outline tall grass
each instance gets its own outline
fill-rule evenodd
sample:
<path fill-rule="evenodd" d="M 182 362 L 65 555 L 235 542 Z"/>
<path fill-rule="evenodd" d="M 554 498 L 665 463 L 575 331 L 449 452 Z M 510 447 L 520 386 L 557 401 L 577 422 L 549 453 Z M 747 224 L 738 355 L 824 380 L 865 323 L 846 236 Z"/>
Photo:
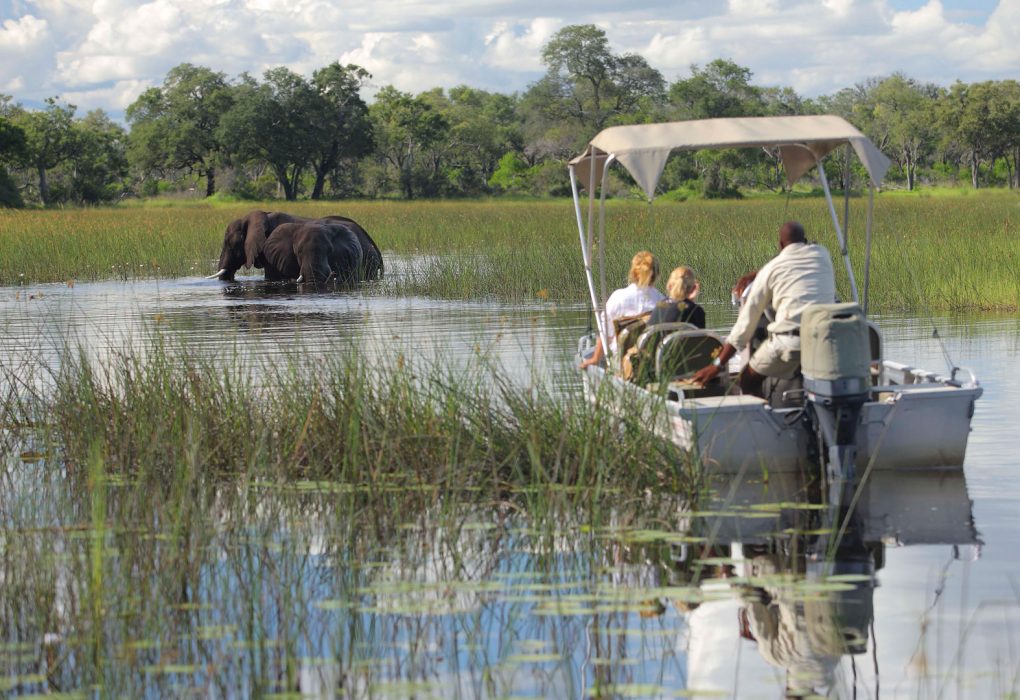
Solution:
<path fill-rule="evenodd" d="M 142 350 L 126 350 L 100 367 L 71 351 L 56 372 L 25 366 L 0 368 L 0 437 L 5 445 L 0 521 L 4 522 L 0 604 L 0 689 L 19 693 L 97 690 L 102 696 L 161 697 L 182 693 L 182 681 L 227 696 L 301 691 L 299 665 L 325 653 L 347 671 L 362 663 L 364 683 L 405 676 L 404 671 L 373 669 L 379 650 L 403 648 L 407 638 L 395 627 L 420 611 L 388 613 L 386 593 L 394 587 L 445 611 L 464 575 L 457 567 L 435 582 L 414 579 L 419 566 L 433 566 L 438 537 L 463 537 L 442 553 L 457 562 L 491 561 L 465 546 L 501 547 L 506 534 L 489 544 L 488 527 L 503 527 L 512 514 L 526 512 L 537 529 L 527 540 L 561 547 L 566 522 L 574 529 L 568 552 L 581 541 L 581 522 L 598 532 L 609 526 L 607 513 L 636 508 L 648 516 L 647 491 L 685 494 L 697 484 L 677 450 L 651 441 L 640 426 L 610 420 L 577 396 L 553 396 L 539 386 L 515 386 L 483 362 L 457 372 L 396 357 L 380 366 L 350 349 L 280 365 L 254 364 L 233 355 L 197 358 L 157 336 Z M 586 566 L 599 571 L 582 546 L 567 571 L 554 558 L 539 561 L 533 575 L 573 578 Z M 392 654 L 414 666 L 432 663 L 430 651 L 413 647 Z M 422 644 L 445 635 L 439 621 L 416 632 Z M 486 630 L 467 631 L 467 644 L 484 643 Z"/>
<path fill-rule="evenodd" d="M 565 201 L 538 201 L 275 203 L 54 211 L 0 212 L 0 284 L 117 278 L 194 276 L 213 273 L 226 223 L 255 207 L 283 209 L 307 216 L 342 213 L 360 221 L 385 251 L 411 260 L 406 274 L 388 277 L 383 288 L 392 293 L 466 299 L 582 301 L 586 298 L 572 205 Z M 1020 201 L 1010 193 L 993 193 L 962 197 L 877 197 L 871 297 L 872 307 L 887 310 L 1020 309 L 1020 247 L 1016 246 Z M 810 234 L 838 253 L 828 212 L 820 198 L 766 199 L 740 201 L 656 202 L 652 205 L 611 201 L 607 235 L 608 286 L 623 284 L 630 256 L 640 248 L 657 254 L 664 272 L 681 263 L 693 266 L 700 274 L 706 299 L 725 299 L 735 278 L 760 266 L 775 253 L 776 230 L 785 219 L 801 219 Z M 865 204 L 856 198 L 851 204 L 851 249 L 860 284 L 862 275 Z M 837 260 L 837 274 L 843 298 L 850 297 L 846 276 Z"/>
<path fill-rule="evenodd" d="M 278 362 L 191 356 L 155 335 L 147 348 L 124 350 L 100 367 L 81 354 L 69 353 L 51 381 L 28 388 L 15 376 L 2 377 L 2 385 L 13 388 L 1 399 L 0 412 L 8 441 L 39 439 L 59 449 L 59 457 L 71 473 L 90 474 L 95 468 L 98 450 L 108 471 L 173 483 L 182 470 L 259 479 L 328 479 L 335 482 L 384 487 L 403 484 L 432 489 L 438 494 L 479 488 L 494 496 L 507 489 L 571 485 L 593 488 L 625 488 L 636 494 L 653 485 L 685 483 L 680 452 L 650 441 L 640 426 L 613 421 L 578 395 L 554 395 L 540 383 L 524 388 L 481 360 L 466 370 L 414 363 L 400 355 L 378 363 L 350 349 Z"/>

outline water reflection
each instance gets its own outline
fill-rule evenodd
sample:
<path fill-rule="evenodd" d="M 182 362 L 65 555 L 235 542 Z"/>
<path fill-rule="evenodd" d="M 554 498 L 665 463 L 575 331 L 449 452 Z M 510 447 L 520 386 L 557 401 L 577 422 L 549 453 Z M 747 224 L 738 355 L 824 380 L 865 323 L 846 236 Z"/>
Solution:
<path fill-rule="evenodd" d="M 836 546 L 824 545 L 831 535 L 811 484 L 790 474 L 768 480 L 718 480 L 704 499 L 693 505 L 665 496 L 596 513 L 579 510 L 569 489 L 537 505 L 521 495 L 499 504 L 435 504 L 425 488 L 417 495 L 404 484 L 364 486 L 311 482 L 196 483 L 199 502 L 186 505 L 170 484 L 144 485 L 111 479 L 104 490 L 79 478 L 54 479 L 42 460 L 23 468 L 2 502 L 5 556 L 0 563 L 1 682 L 14 693 L 83 690 L 98 682 L 104 695 L 158 697 L 185 692 L 216 696 L 294 693 L 316 697 L 669 697 L 678 693 L 756 697 L 776 692 L 874 696 L 879 685 L 878 647 L 884 668 L 909 668 L 928 641 L 923 620 L 915 620 L 906 634 L 877 640 L 874 625 L 888 547 L 941 546 L 950 567 L 972 560 L 980 544 L 961 470 L 874 474 Z M 95 519 L 97 498 L 110 514 L 101 526 Z M 939 593 L 925 582 L 912 582 L 930 597 Z"/>
<path fill-rule="evenodd" d="M 877 696 L 879 683 L 877 656 L 871 669 L 858 668 L 878 646 L 874 637 L 874 595 L 888 546 L 951 544 L 947 554 L 952 561 L 975 559 L 980 546 L 961 469 L 873 473 L 860 491 L 854 509 L 838 512 L 834 529 L 812 483 L 791 475 L 777 475 L 766 483 L 749 481 L 719 481 L 711 508 L 717 512 L 699 519 L 694 528 L 709 533 L 709 547 L 688 552 L 680 559 L 704 566 L 709 578 L 706 585 L 716 594 L 725 589 L 739 597 L 739 603 L 729 599 L 707 603 L 723 611 L 692 613 L 692 657 L 705 660 L 708 672 L 698 673 L 692 687 L 737 695 L 741 691 L 731 665 L 720 667 L 710 659 L 724 657 L 734 635 L 721 629 L 730 613 L 736 612 L 736 637 L 753 642 L 761 659 L 779 672 L 772 680 L 788 696 L 820 695 L 828 697 Z"/>

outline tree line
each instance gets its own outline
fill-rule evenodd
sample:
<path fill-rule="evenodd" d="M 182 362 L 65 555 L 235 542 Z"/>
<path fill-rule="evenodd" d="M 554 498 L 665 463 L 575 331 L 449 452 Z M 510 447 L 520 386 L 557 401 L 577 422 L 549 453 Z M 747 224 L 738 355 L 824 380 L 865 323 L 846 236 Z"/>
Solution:
<path fill-rule="evenodd" d="M 79 117 L 75 106 L 54 97 L 41 109 L 26 109 L 9 96 L 0 94 L 0 206 L 88 204 L 110 203 L 124 197 L 193 192 L 197 195 L 258 199 L 377 197 L 451 197 L 501 194 L 558 195 L 569 190 L 565 165 L 597 131 L 612 125 L 717 117 L 835 113 L 848 119 L 894 161 L 886 183 L 912 190 L 921 182 L 1020 187 L 1020 84 L 1013 80 L 956 83 L 947 88 L 898 74 L 868 80 L 830 95 L 807 99 L 788 87 L 755 86 L 750 69 L 719 58 L 670 83 L 639 54 L 614 54 L 604 31 L 592 25 L 573 25 L 560 30 L 541 50 L 546 74 L 521 93 L 503 94 L 465 86 L 430 89 L 415 95 L 386 85 L 367 103 L 360 94 L 372 76 L 360 66 L 333 63 L 305 77 L 285 67 L 271 68 L 259 78 L 245 73 L 233 80 L 210 68 L 183 63 L 169 70 L 161 86 L 147 89 L 126 109 L 126 128 L 98 109 Z M 668 164 L 659 189 L 674 196 L 736 197 L 744 188 L 779 190 L 785 186 L 776 154 L 767 152 L 707 151 L 673 156 Z M 618 193 L 626 193 L 631 184 L 622 173 L 613 184 Z"/>

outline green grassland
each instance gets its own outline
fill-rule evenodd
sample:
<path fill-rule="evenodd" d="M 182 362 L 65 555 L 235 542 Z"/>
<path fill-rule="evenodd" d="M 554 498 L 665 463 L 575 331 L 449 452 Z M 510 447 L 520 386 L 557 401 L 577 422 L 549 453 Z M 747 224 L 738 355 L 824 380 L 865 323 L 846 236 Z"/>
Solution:
<path fill-rule="evenodd" d="M 353 217 L 365 226 L 386 253 L 415 259 L 408 273 L 387 279 L 386 292 L 450 298 L 496 298 L 508 301 L 547 299 L 563 303 L 586 299 L 573 206 L 566 200 L 524 201 L 481 201 L 237 203 L 151 203 L 102 209 L 0 212 L 0 284 L 195 276 L 214 273 L 226 223 L 254 208 L 280 209 L 308 216 L 338 213 Z M 881 310 L 1015 310 L 1020 308 L 1020 197 L 1007 191 L 962 195 L 945 193 L 929 196 L 879 195 L 876 202 L 871 304 Z M 623 282 L 630 256 L 638 249 L 649 249 L 658 256 L 664 273 L 680 263 L 694 267 L 702 277 L 705 299 L 725 299 L 734 279 L 758 267 L 775 253 L 775 231 L 785 219 L 799 219 L 811 235 L 837 252 L 829 211 L 820 197 L 791 197 L 731 201 L 655 202 L 611 201 L 607 232 L 608 286 Z M 851 201 L 850 244 L 858 275 L 862 277 L 865 199 Z M 850 296 L 842 265 L 836 266 L 843 297 Z"/>

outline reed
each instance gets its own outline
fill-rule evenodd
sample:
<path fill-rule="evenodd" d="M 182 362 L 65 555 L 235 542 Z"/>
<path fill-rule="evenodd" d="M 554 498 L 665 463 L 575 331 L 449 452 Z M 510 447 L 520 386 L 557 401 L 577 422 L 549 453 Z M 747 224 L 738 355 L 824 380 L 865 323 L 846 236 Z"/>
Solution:
<path fill-rule="evenodd" d="M 384 293 L 462 299 L 493 298 L 510 301 L 583 303 L 586 298 L 572 205 L 564 201 L 529 201 L 284 203 L 152 206 L 66 211 L 6 211 L 0 214 L 0 285 L 57 281 L 195 276 L 213 273 L 226 223 L 253 208 L 282 208 L 308 217 L 340 212 L 361 222 L 377 240 L 392 264 L 382 286 Z M 1020 308 L 1020 251 L 1017 246 L 1019 200 L 1009 192 L 967 196 L 877 197 L 871 294 L 872 308 L 883 310 L 1015 310 Z M 663 272 L 683 263 L 696 268 L 703 282 L 704 299 L 727 299 L 734 279 L 760 266 L 775 253 L 775 232 L 785 219 L 798 219 L 836 255 L 837 249 L 828 212 L 820 198 L 761 198 L 742 201 L 656 202 L 650 205 L 623 201 L 610 202 L 607 286 L 622 285 L 630 257 L 637 249 L 649 249 L 659 257 Z M 862 199 L 851 200 L 851 248 L 858 275 L 862 276 L 865 205 Z M 837 259 L 837 275 L 842 297 L 850 297 L 846 275 Z"/>
<path fill-rule="evenodd" d="M 156 334 L 145 347 L 121 351 L 99 366 L 80 353 L 68 353 L 51 379 L 28 386 L 6 371 L 1 384 L 10 388 L 0 407 L 9 442 L 42 435 L 70 473 L 93 474 L 100 463 L 111 473 L 174 483 L 182 472 L 275 480 L 309 479 L 388 488 L 401 484 L 441 494 L 480 489 L 495 499 L 503 490 L 558 485 L 625 488 L 634 495 L 651 486 L 689 487 L 679 451 L 651 443 L 640 426 L 613 420 L 578 394 L 553 394 L 542 381 L 525 388 L 503 377 L 499 370 L 480 360 L 468 367 L 423 366 L 400 355 L 374 363 L 348 347 L 318 357 L 295 356 L 282 365 L 229 352 L 219 357 L 195 356 Z"/>

